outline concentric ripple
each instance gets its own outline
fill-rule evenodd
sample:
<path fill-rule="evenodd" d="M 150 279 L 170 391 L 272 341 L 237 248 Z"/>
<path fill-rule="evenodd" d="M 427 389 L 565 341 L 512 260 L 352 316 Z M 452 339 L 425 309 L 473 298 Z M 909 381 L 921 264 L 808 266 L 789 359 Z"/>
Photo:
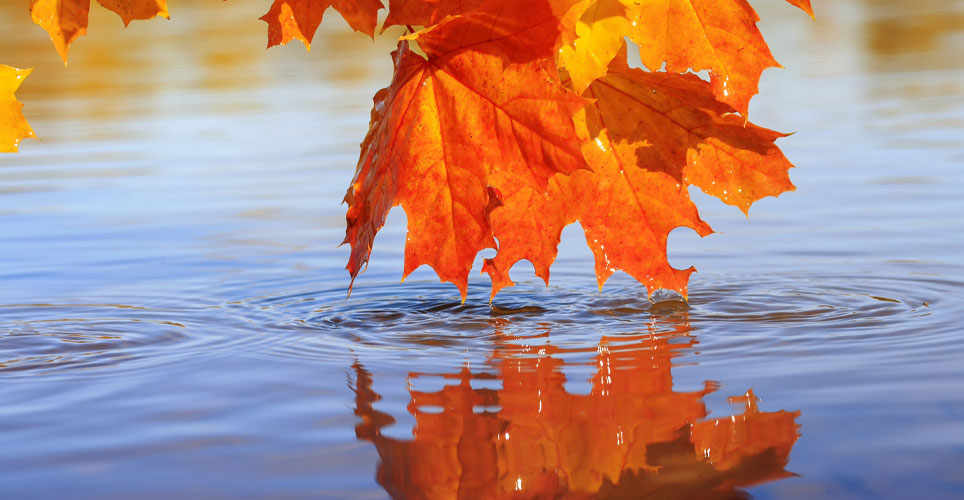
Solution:
<path fill-rule="evenodd" d="M 165 350 L 187 339 L 186 326 L 173 319 L 178 316 L 142 307 L 116 304 L 23 304 L 3 307 L 0 325 L 0 371 L 35 372 L 52 372 L 114 367 L 122 363 L 165 356 Z"/>
<path fill-rule="evenodd" d="M 308 279 L 277 283 L 275 292 L 206 305 L 181 298 L 133 300 L 130 304 L 24 304 L 3 306 L 0 327 L 0 372 L 38 373 L 154 365 L 192 356 L 285 357 L 323 361 L 343 360 L 348 354 L 369 351 L 388 360 L 425 356 L 450 357 L 452 350 L 484 355 L 493 349 L 493 337 L 507 334 L 521 338 L 547 336 L 564 345 L 594 344 L 601 336 L 677 333 L 682 329 L 714 347 L 720 355 L 759 355 L 781 349 L 833 349 L 873 339 L 873 349 L 934 349 L 936 344 L 951 341 L 948 317 L 961 316 L 961 304 L 954 300 L 964 285 L 948 277 L 908 274 L 898 275 L 843 275 L 753 276 L 700 275 L 694 280 L 689 304 L 673 300 L 652 304 L 633 280 L 616 278 L 600 294 L 588 283 L 575 283 L 576 288 L 553 287 L 541 290 L 530 283 L 504 291 L 489 305 L 485 284 L 473 284 L 465 304 L 448 286 L 436 283 L 375 284 L 361 289 L 346 299 L 344 287 L 314 288 Z"/>
<path fill-rule="evenodd" d="M 809 348 L 823 350 L 840 348 L 842 342 L 856 343 L 874 338 L 874 348 L 933 348 L 934 343 L 949 342 L 946 315 L 961 315 L 960 305 L 951 300 L 964 286 L 951 278 L 911 273 L 887 275 L 831 275 L 751 276 L 699 275 L 694 279 L 689 303 L 674 301 L 651 303 L 637 283 L 627 278 L 614 278 L 600 294 L 591 283 L 575 282 L 573 289 L 555 285 L 547 290 L 530 282 L 504 291 L 489 305 L 485 284 L 470 284 L 469 299 L 463 304 L 450 286 L 436 283 L 370 284 L 346 299 L 344 287 L 314 288 L 306 281 L 282 284 L 292 290 L 241 299 L 222 306 L 236 321 L 257 332 L 258 341 L 240 341 L 247 356 L 331 360 L 343 359 L 347 354 L 368 352 L 389 362 L 434 356 L 432 363 L 444 362 L 455 351 L 484 356 L 494 348 L 493 338 L 507 334 L 523 338 L 549 336 L 556 345 L 593 345 L 603 336 L 686 332 L 730 355 L 753 355 L 778 349 Z"/>

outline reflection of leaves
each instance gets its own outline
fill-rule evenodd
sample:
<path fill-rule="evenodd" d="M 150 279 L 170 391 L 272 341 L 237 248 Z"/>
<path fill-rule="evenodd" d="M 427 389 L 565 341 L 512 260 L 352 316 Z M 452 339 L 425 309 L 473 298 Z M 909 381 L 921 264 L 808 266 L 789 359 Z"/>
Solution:
<path fill-rule="evenodd" d="M 30 69 L 23 70 L 0 64 L 0 153 L 17 152 L 19 143 L 22 139 L 34 137 L 34 133 L 22 113 L 22 104 L 15 98 L 14 94 L 31 71 Z"/>
<path fill-rule="evenodd" d="M 412 441 L 385 437 L 379 431 L 395 419 L 371 406 L 379 397 L 372 389 L 372 377 L 360 364 L 356 364 L 356 414 L 363 420 L 356 429 L 358 438 L 373 442 L 379 453 L 378 481 L 393 498 L 637 498 L 654 493 L 666 498 L 742 498 L 736 488 L 785 477 L 789 453 L 798 436 L 795 422 L 798 412 L 759 412 L 753 393 L 746 394 L 743 414 L 709 421 L 702 399 L 713 387 L 694 392 L 674 392 L 671 371 L 673 356 L 694 343 L 682 330 L 676 334 L 603 337 L 595 348 L 569 349 L 543 343 L 528 345 L 529 340 L 499 335 L 491 363 L 496 373 L 467 370 L 441 375 L 455 383 L 433 392 L 410 391 L 409 409 L 416 421 Z M 589 395 L 567 393 L 562 369 L 574 355 L 597 353 L 590 365 L 597 367 Z M 500 379 L 502 389 L 473 389 L 472 380 Z M 414 372 L 412 378 L 428 375 Z"/>

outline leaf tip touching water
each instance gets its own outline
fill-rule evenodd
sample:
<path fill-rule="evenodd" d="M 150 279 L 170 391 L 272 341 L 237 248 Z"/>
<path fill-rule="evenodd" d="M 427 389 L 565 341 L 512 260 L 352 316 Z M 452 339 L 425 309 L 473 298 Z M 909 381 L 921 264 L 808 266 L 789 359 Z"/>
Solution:
<path fill-rule="evenodd" d="M 392 85 L 379 93 L 356 176 L 348 213 L 366 214 L 364 220 L 349 218 L 349 231 L 369 245 L 391 206 L 401 205 L 409 217 L 405 256 L 405 275 L 424 263 L 432 267 L 442 281 L 456 284 L 464 301 L 471 262 L 482 248 L 496 248 L 496 257 L 485 259 L 481 271 L 492 279 L 491 300 L 500 290 L 514 285 L 508 270 L 520 260 L 528 260 L 547 284 L 563 227 L 580 221 L 596 262 L 599 290 L 616 270 L 625 270 L 649 290 L 671 289 L 686 297 L 688 280 L 694 269 L 678 270 L 669 265 L 666 254 L 667 234 L 677 227 L 689 227 L 704 237 L 712 232 L 688 197 L 687 186 L 693 185 L 746 213 L 754 201 L 793 189 L 786 172 L 791 166 L 773 142 L 784 135 L 752 124 L 744 116 L 763 68 L 777 66 L 754 23 L 759 19 L 747 4 L 742 11 L 713 11 L 701 26 L 693 25 L 686 10 L 668 13 L 617 0 L 563 3 L 548 0 L 534 4 L 538 13 L 525 17 L 506 0 L 490 0 L 404 37 L 395 55 L 396 71 Z M 657 43 L 640 54 L 647 66 L 666 61 L 667 73 L 629 68 L 623 35 L 648 40 L 655 21 L 678 25 L 680 34 L 671 39 L 652 38 Z M 740 47 L 714 29 L 729 29 L 748 41 Z M 691 69 L 710 69 L 710 82 L 680 72 Z M 698 39 L 700 43 L 681 55 L 674 48 Z M 418 43 L 426 57 L 409 53 L 407 43 Z M 557 78 L 555 61 L 565 68 Z"/>

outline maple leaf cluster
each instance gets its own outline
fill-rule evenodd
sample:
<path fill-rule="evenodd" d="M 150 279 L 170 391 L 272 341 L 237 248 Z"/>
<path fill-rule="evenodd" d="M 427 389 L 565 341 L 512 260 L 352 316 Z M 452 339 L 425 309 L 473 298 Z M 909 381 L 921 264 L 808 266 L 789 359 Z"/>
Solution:
<path fill-rule="evenodd" d="M 546 284 L 564 226 L 580 221 L 594 256 L 599 288 L 617 270 L 624 270 L 652 291 L 663 287 L 686 295 L 690 270 L 670 267 L 666 252 L 667 235 L 677 227 L 690 227 L 702 236 L 711 232 L 687 194 L 690 184 L 746 212 L 755 200 L 794 189 L 787 174 L 791 165 L 773 142 L 783 135 L 747 122 L 747 109 L 763 70 L 777 65 L 756 26 L 758 17 L 746 0 L 531 0 L 435 1 L 391 0 L 385 25 L 406 24 L 410 30 L 394 52 L 395 74 L 391 85 L 378 93 L 354 179 L 345 199 L 348 204 L 346 242 L 352 246 L 347 268 L 353 279 L 368 262 L 375 236 L 391 208 L 400 204 L 409 218 L 403 275 L 427 263 L 443 281 L 455 284 L 465 299 L 469 272 L 479 250 L 496 249 L 495 257 L 484 261 L 483 271 L 492 278 L 492 296 L 512 283 L 508 272 L 517 261 L 528 260 Z M 373 34 L 376 8 L 362 14 L 330 2 L 358 29 Z M 642 64 L 651 71 L 629 67 L 625 37 L 637 43 Z M 812 15 L 809 0 L 789 1 Z M 709 82 L 691 73 L 708 70 Z"/>
<path fill-rule="evenodd" d="M 747 122 L 747 108 L 764 68 L 778 66 L 757 28 L 758 16 L 746 0 L 389 0 L 381 31 L 393 26 L 408 27 L 393 54 L 395 73 L 390 85 L 375 95 L 370 127 L 348 193 L 346 242 L 352 247 L 347 268 L 353 281 L 368 262 L 374 239 L 392 207 L 400 205 L 409 217 L 403 276 L 427 263 L 443 281 L 455 284 L 465 299 L 469 272 L 478 253 L 489 248 L 497 252 L 481 269 L 492 278 L 492 295 L 512 284 L 508 270 L 520 260 L 528 260 L 547 284 L 563 227 L 578 220 L 585 231 L 600 287 L 617 270 L 628 272 L 652 292 L 662 287 L 686 294 L 690 270 L 670 267 L 666 253 L 667 235 L 677 227 L 690 227 L 702 236 L 711 232 L 687 194 L 691 184 L 746 212 L 754 201 L 793 189 L 787 173 L 791 165 L 773 142 L 784 135 Z M 375 37 L 381 0 L 273 0 L 263 19 L 268 25 L 268 47 L 300 39 L 308 48 L 329 6 L 340 13 L 353 29 Z M 86 32 L 90 0 L 29 0 L 32 20 L 46 30 L 66 64 L 69 45 Z M 15 151 L 20 139 L 33 136 L 12 93 L 29 71 L 0 66 L 0 151 Z M 168 16 L 166 0 L 96 0 L 125 21 Z M 626 38 L 635 43 L 643 69 L 628 65 Z M 786 0 L 812 15 L 810 0 Z M 708 82 L 693 72 L 708 71 Z"/>

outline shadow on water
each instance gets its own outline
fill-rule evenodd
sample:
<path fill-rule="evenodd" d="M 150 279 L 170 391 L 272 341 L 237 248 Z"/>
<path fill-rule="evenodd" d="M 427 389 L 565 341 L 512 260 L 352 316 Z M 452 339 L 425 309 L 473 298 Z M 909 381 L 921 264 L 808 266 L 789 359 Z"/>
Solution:
<path fill-rule="evenodd" d="M 375 406 L 382 397 L 374 388 L 375 378 L 358 358 L 352 366 L 357 438 L 372 443 L 378 451 L 377 481 L 392 498 L 641 498 L 645 497 L 725 499 L 750 498 L 741 488 L 794 475 L 785 469 L 798 434 L 797 411 L 762 412 L 752 391 L 728 401 L 743 406 L 740 414 L 711 420 L 702 398 L 718 389 L 716 382 L 706 381 L 701 391 L 675 392 L 672 373 L 675 358 L 692 349 L 697 342 L 690 329 L 685 308 L 664 305 L 661 310 L 672 315 L 650 318 L 662 325 L 634 333 L 599 336 L 598 340 L 571 345 L 554 340 L 549 327 L 534 335 L 513 335 L 505 325 L 496 325 L 488 336 L 489 348 L 485 363 L 440 372 L 417 369 L 389 383 L 408 387 L 407 413 L 414 419 L 410 440 L 387 435 L 382 430 L 396 423 L 396 416 Z M 584 395 L 566 388 L 566 373 L 573 368 L 590 370 L 590 391 Z M 417 390 L 427 378 L 445 382 L 440 390 Z M 505 316 L 508 312 L 492 310 L 493 316 Z"/>

